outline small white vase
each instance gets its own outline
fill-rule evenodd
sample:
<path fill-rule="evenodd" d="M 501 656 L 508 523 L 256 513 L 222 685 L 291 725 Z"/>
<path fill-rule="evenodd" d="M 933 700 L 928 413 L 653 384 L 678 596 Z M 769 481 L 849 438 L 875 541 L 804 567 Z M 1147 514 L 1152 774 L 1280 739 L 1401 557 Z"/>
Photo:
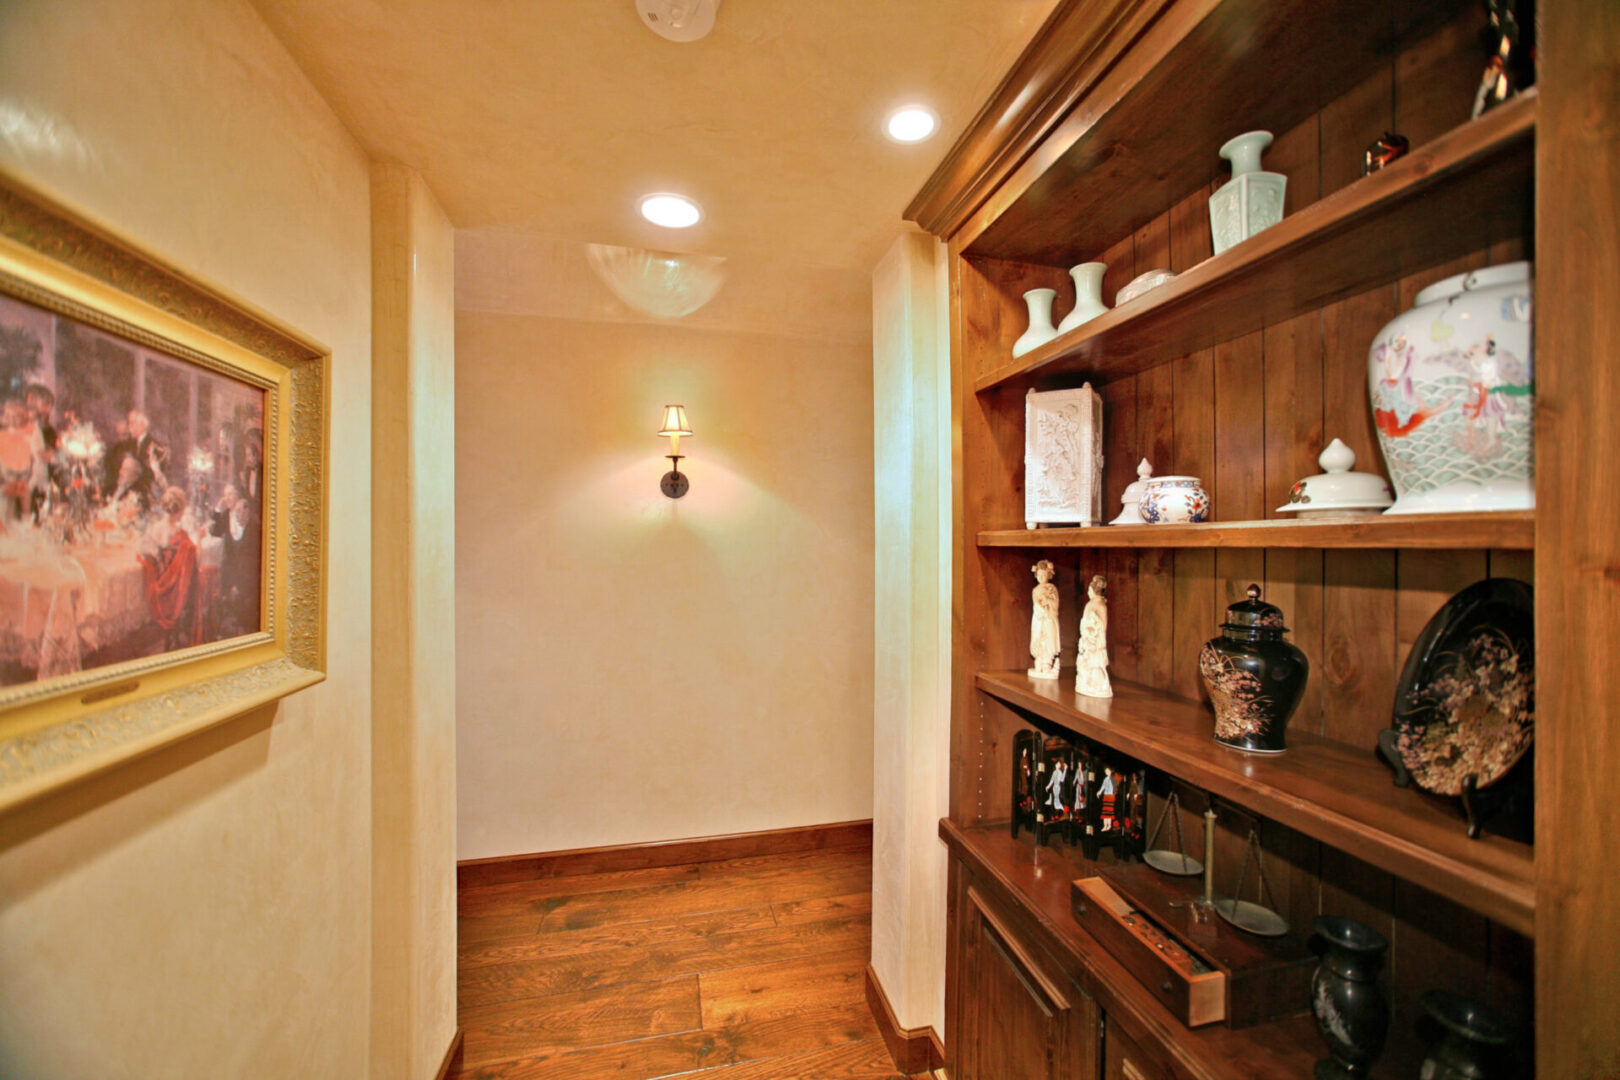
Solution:
<path fill-rule="evenodd" d="M 1074 308 L 1057 327 L 1058 334 L 1065 333 L 1109 310 L 1102 297 L 1102 283 L 1107 266 L 1100 262 L 1090 262 L 1077 265 L 1069 270 L 1076 287 L 1076 303 Z"/>
<path fill-rule="evenodd" d="M 1029 320 L 1028 328 L 1013 345 L 1012 356 L 1018 358 L 1053 339 L 1058 333 L 1052 322 L 1052 307 L 1057 291 L 1049 288 L 1037 288 L 1024 293 L 1023 297 L 1028 308 Z"/>
<path fill-rule="evenodd" d="M 1271 132 L 1253 131 L 1231 138 L 1220 148 L 1219 155 L 1231 163 L 1233 177 L 1208 199 L 1214 253 L 1218 254 L 1282 220 L 1287 178 L 1283 174 L 1260 171 L 1261 153 L 1274 141 Z"/>

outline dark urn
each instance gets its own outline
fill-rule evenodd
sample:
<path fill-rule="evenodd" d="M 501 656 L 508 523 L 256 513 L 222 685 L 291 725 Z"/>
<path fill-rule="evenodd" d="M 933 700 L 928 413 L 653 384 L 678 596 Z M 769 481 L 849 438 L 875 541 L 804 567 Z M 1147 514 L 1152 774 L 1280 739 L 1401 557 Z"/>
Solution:
<path fill-rule="evenodd" d="M 1327 947 L 1312 979 L 1312 1009 L 1319 1032 L 1328 1045 L 1330 1057 L 1315 1064 L 1316 1080 L 1350 1080 L 1368 1075 L 1371 1065 L 1383 1048 L 1390 1020 L 1390 1008 L 1377 979 L 1388 943 L 1379 933 L 1356 921 L 1336 916 L 1317 916 L 1313 927 Z"/>
<path fill-rule="evenodd" d="M 1260 599 L 1261 587 L 1252 584 L 1247 590 L 1248 600 L 1229 605 L 1222 635 L 1207 642 L 1199 655 L 1199 671 L 1215 708 L 1215 741 L 1238 749 L 1260 752 L 1280 752 L 1286 749 L 1284 734 L 1287 724 L 1300 701 L 1309 676 L 1309 664 L 1304 652 L 1283 637 L 1287 630 L 1280 609 Z"/>
<path fill-rule="evenodd" d="M 1513 1030 L 1498 1016 L 1472 1001 L 1446 991 L 1430 990 L 1421 995 L 1420 1002 L 1428 1016 L 1437 1023 L 1443 1035 L 1430 1049 L 1421 1066 L 1420 1077 L 1424 1080 L 1504 1080 L 1517 1074 L 1516 1058 L 1507 1049 L 1513 1041 Z"/>

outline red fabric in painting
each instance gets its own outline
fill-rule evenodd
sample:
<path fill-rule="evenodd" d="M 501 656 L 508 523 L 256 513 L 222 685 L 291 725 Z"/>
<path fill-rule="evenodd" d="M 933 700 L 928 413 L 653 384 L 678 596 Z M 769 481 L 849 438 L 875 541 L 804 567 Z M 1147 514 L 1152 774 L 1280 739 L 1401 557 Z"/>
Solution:
<path fill-rule="evenodd" d="M 202 644 L 202 630 L 198 600 L 198 574 L 197 549 L 184 529 L 176 529 L 170 541 L 160 550 L 156 559 L 143 555 L 139 556 L 144 571 L 146 600 L 153 620 L 166 631 L 174 632 L 178 627 L 188 645 Z"/>

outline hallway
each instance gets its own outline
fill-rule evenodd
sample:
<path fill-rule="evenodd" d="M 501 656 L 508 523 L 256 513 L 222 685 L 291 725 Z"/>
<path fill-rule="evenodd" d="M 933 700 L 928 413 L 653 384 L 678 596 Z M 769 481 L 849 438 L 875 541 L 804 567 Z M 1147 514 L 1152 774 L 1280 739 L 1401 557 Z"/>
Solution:
<path fill-rule="evenodd" d="M 897 1076 L 864 1000 L 864 973 L 870 945 L 871 851 L 866 845 L 852 851 L 818 851 L 467 887 L 459 890 L 459 1022 L 465 1033 L 461 1080 L 589 1080 L 600 1077 L 644 1080 L 681 1074 L 712 1080 L 888 1080 Z"/>

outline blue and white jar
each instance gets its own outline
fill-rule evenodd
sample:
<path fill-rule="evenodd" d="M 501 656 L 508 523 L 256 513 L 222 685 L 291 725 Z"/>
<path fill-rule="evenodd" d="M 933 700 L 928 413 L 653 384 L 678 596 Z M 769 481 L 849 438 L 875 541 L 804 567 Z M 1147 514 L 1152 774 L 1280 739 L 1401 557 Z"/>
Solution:
<path fill-rule="evenodd" d="M 1146 522 L 1152 524 L 1202 523 L 1208 520 L 1210 509 L 1210 497 L 1203 487 L 1199 478 L 1190 476 L 1167 476 L 1148 479 L 1138 510 Z"/>

